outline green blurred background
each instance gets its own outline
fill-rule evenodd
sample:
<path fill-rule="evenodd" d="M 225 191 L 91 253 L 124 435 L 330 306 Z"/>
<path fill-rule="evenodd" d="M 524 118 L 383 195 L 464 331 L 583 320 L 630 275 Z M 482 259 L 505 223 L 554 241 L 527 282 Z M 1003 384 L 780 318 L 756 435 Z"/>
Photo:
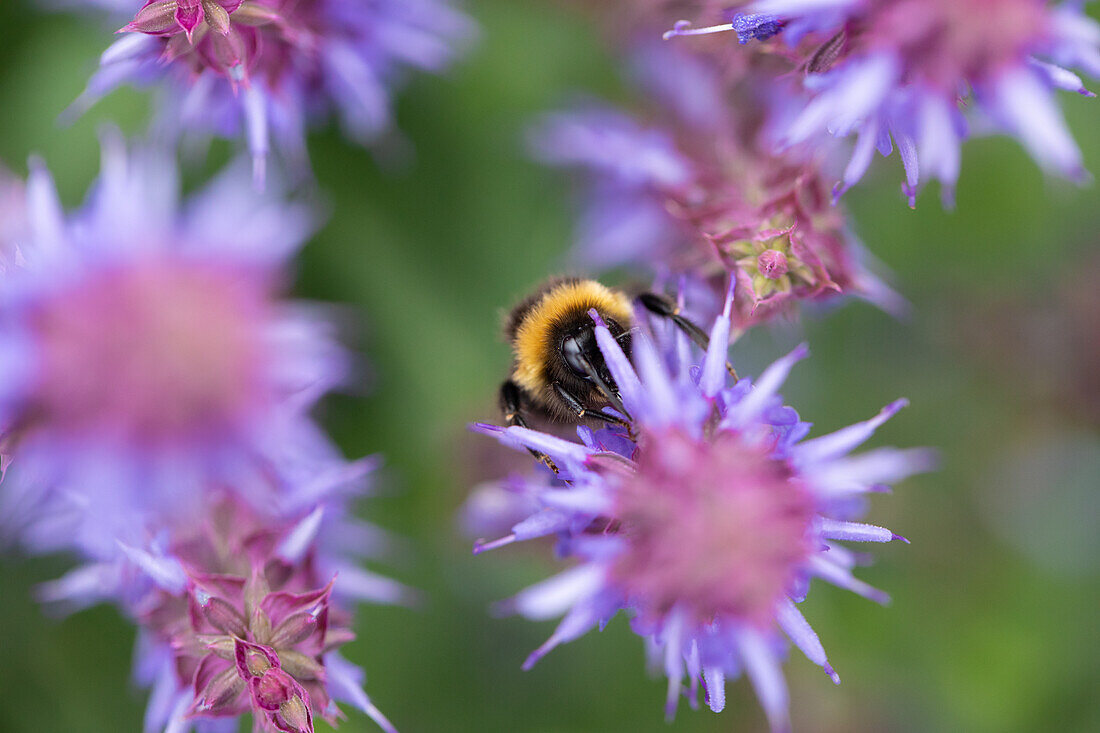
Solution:
<path fill-rule="evenodd" d="M 888 609 L 819 583 L 803 607 L 845 683 L 837 687 L 796 652 L 787 665 L 796 731 L 1100 731 L 1100 252 L 1098 191 L 1044 178 L 1016 144 L 1000 138 L 967 143 L 956 212 L 942 212 L 933 186 L 912 212 L 900 200 L 898 159 L 876 162 L 873 175 L 847 197 L 859 233 L 914 305 L 914 317 L 903 323 L 858 302 L 789 328 L 757 333 L 732 352 L 740 370 L 751 373 L 804 337 L 814 353 L 791 377 L 785 396 L 821 433 L 868 416 L 899 395 L 913 404 L 875 437 L 878 444 L 939 446 L 943 470 L 902 483 L 893 496 L 876 498 L 870 518 L 910 537 L 913 545 L 884 545 L 862 577 L 894 594 Z M 662 721 L 663 683 L 643 671 L 642 646 L 623 620 L 554 652 L 529 673 L 519 672 L 521 660 L 550 633 L 553 624 L 490 618 L 488 605 L 555 571 L 545 547 L 509 548 L 474 559 L 455 515 L 477 473 L 471 464 L 505 459 L 463 428 L 469 420 L 495 418 L 495 390 L 507 370 L 508 351 L 497 335 L 500 311 L 537 281 L 561 269 L 572 226 L 568 181 L 524 159 L 520 136 L 525 122 L 579 90 L 626 100 L 612 54 L 585 19 L 546 0 L 470 0 L 467 7 L 484 29 L 480 45 L 448 78 L 416 78 L 397 103 L 398 123 L 416 150 L 402 170 L 382 170 L 368 153 L 324 129 L 310 140 L 316 175 L 330 202 L 331 217 L 300 258 L 296 291 L 301 297 L 343 303 L 348 339 L 371 366 L 369 391 L 327 400 L 320 416 L 350 456 L 382 451 L 388 463 L 380 497 L 363 503 L 363 514 L 410 540 L 383 569 L 427 594 L 421 609 L 361 606 L 349 657 L 368 670 L 367 691 L 403 732 L 498 732 L 763 731 L 763 717 L 746 681 L 733 682 L 724 714 L 682 709 L 671 726 Z M 116 611 L 103 606 L 63 619 L 46 618 L 31 597 L 34 586 L 69 567 L 66 558 L 0 558 L 0 731 L 6 733 L 139 731 L 145 695 L 128 681 L 133 629 Z M 79 202 L 98 169 L 97 128 L 110 119 L 137 133 L 146 112 L 144 95 L 124 89 L 68 129 L 56 125 L 57 114 L 79 93 L 111 31 L 89 19 L 38 13 L 27 0 L 0 2 L 0 159 L 22 176 L 29 153 L 44 155 L 69 206 Z M 1060 96 L 1092 171 L 1100 171 L 1099 102 L 1064 93 Z M 365 717 L 353 712 L 341 731 L 376 730 Z"/>

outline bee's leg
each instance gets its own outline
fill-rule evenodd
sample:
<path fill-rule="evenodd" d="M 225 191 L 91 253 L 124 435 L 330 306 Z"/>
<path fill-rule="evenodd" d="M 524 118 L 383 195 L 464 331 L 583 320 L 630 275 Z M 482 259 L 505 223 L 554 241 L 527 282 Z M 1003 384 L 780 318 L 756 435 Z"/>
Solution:
<path fill-rule="evenodd" d="M 508 426 L 514 426 L 529 427 L 522 413 L 523 401 L 522 392 L 513 380 L 508 380 L 502 384 L 500 392 L 500 404 L 504 419 Z"/>
<path fill-rule="evenodd" d="M 650 292 L 640 294 L 638 300 L 647 310 L 656 315 L 670 320 L 704 351 L 708 350 L 710 341 L 709 335 L 694 323 L 681 315 L 679 308 L 673 301 L 666 297 Z M 726 369 L 736 382 L 738 376 L 732 365 L 727 360 Z"/>
<path fill-rule="evenodd" d="M 560 399 L 572 410 L 578 419 L 596 419 L 609 423 L 623 426 L 630 430 L 630 423 L 622 419 L 597 410 L 592 410 L 584 407 L 576 397 L 558 382 L 552 382 L 551 386 Z"/>
<path fill-rule="evenodd" d="M 709 335 L 691 321 L 681 315 L 678 306 L 668 298 L 651 292 L 640 294 L 638 300 L 647 310 L 656 315 L 670 320 L 686 334 L 695 343 L 704 350 L 709 349 Z"/>
<path fill-rule="evenodd" d="M 527 428 L 528 424 L 523 414 L 523 394 L 514 381 L 508 380 L 502 384 L 500 392 L 500 403 L 505 422 L 509 426 L 518 426 Z M 527 448 L 531 455 L 548 467 L 557 475 L 558 468 L 551 458 L 542 452 Z"/>

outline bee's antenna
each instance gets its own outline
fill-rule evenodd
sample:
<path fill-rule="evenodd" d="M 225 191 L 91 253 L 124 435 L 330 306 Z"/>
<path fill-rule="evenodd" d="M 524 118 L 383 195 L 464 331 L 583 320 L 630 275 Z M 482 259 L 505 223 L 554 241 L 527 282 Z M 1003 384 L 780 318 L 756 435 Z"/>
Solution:
<path fill-rule="evenodd" d="M 705 352 L 709 349 L 710 339 L 709 335 L 693 322 L 681 315 L 679 306 L 664 296 L 653 293 L 644 293 L 637 297 L 639 301 L 648 311 L 658 316 L 669 319 L 678 327 L 698 346 Z M 727 361 L 726 368 L 736 382 L 739 378 L 733 366 Z"/>

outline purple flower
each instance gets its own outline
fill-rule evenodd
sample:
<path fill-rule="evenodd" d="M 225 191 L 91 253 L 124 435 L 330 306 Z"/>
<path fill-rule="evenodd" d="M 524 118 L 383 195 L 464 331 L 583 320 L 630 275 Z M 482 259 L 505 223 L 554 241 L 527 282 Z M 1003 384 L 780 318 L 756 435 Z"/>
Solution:
<path fill-rule="evenodd" d="M 325 580 L 324 546 L 318 543 L 315 512 L 290 523 L 258 516 L 229 496 L 212 503 L 208 519 L 195 527 L 177 526 L 172 546 L 155 562 L 179 569 L 173 582 L 154 572 L 157 579 L 132 609 L 142 629 L 146 647 L 139 655 L 155 672 L 154 692 L 147 715 L 147 728 L 174 730 L 188 720 L 234 720 L 250 709 L 259 730 L 312 733 L 314 714 L 333 724 L 341 715 L 333 700 L 347 701 L 367 713 L 387 732 L 395 730 L 361 690 L 361 672 L 338 656 L 337 649 L 356 637 L 349 628 L 350 616 L 338 601 L 340 580 Z M 137 563 L 148 572 L 149 563 Z"/>
<path fill-rule="evenodd" d="M 672 135 L 662 130 L 646 128 L 626 113 L 607 107 L 590 105 L 577 110 L 546 115 L 530 132 L 530 147 L 537 158 L 548 164 L 581 168 L 590 182 L 584 194 L 584 206 L 578 226 L 576 246 L 578 258 L 588 265 L 604 268 L 627 262 L 669 257 L 689 240 L 689 234 L 667 210 L 665 192 L 678 190 L 689 184 L 693 176 L 691 161 L 677 149 Z"/>
<path fill-rule="evenodd" d="M 537 486 L 533 477 L 521 476 L 510 476 L 502 480 L 485 482 L 474 487 L 463 506 L 460 518 L 460 524 L 463 534 L 469 537 L 480 537 L 504 534 L 514 525 L 537 511 L 540 507 L 539 496 L 552 479 L 543 474 L 544 483 Z"/>
<path fill-rule="evenodd" d="M 239 165 L 187 202 L 178 201 L 176 173 L 168 157 L 152 150 L 126 151 L 121 140 L 111 134 L 104 140 L 103 171 L 85 207 L 69 217 L 61 211 L 49 172 L 35 159 L 26 192 L 26 233 L 18 244 L 25 265 L 6 274 L 0 302 L 0 442 L 16 459 L 3 489 L 3 528 L 35 551 L 75 548 L 92 557 L 117 554 L 116 541 L 137 541 L 156 517 L 181 518 L 202 513 L 202 493 L 185 487 L 225 483 L 240 487 L 257 506 L 268 505 L 278 487 L 298 481 L 306 466 L 316 469 L 331 463 L 334 454 L 306 413 L 319 396 L 345 379 L 351 364 L 317 309 L 278 300 L 285 260 L 301 245 L 315 224 L 306 207 L 253 193 Z"/>
<path fill-rule="evenodd" d="M 172 133 L 247 138 L 258 181 L 263 179 L 270 137 L 295 167 L 304 167 L 306 156 L 304 130 L 310 123 L 336 112 L 347 135 L 365 145 L 391 127 L 390 95 L 409 69 L 439 72 L 448 66 L 475 33 L 473 23 L 444 0 L 319 0 L 310 3 L 285 0 L 150 0 L 122 30 L 127 33 L 103 53 L 100 67 L 72 111 L 79 113 L 121 84 L 160 85 L 162 93 L 158 103 L 160 124 Z"/>
<path fill-rule="evenodd" d="M 504 607 L 536 620 L 565 615 L 549 640 L 527 658 L 526 668 L 557 646 L 608 622 L 620 609 L 629 613 L 633 630 L 645 639 L 648 652 L 668 677 L 667 714 L 674 714 L 687 676 L 692 705 L 701 682 L 710 708 L 723 709 L 725 680 L 747 672 L 774 731 L 788 729 L 787 690 L 780 670 L 784 636 L 839 683 L 819 640 L 797 607 L 815 577 L 883 603 L 888 597 L 854 577 L 851 570 L 861 560 L 839 541 L 887 542 L 901 538 L 884 528 L 854 521 L 868 494 L 884 490 L 884 484 L 930 468 L 934 458 L 928 451 L 881 448 L 853 456 L 849 453 L 906 403 L 899 399 L 872 419 L 820 437 L 805 440 L 810 428 L 776 393 L 792 366 L 807 354 L 803 346 L 773 364 L 755 381 L 730 379 L 725 361 L 733 306 L 732 287 L 723 314 L 713 323 L 710 348 L 697 366 L 681 333 L 655 325 L 636 334 L 631 364 L 596 314 L 598 340 L 628 413 L 626 428 L 578 429 L 579 444 L 520 427 L 475 426 L 508 446 L 545 452 L 560 469 L 555 483 L 533 482 L 540 506 L 499 541 L 478 543 L 478 551 L 538 536 L 557 535 L 560 554 L 579 560 L 574 568 L 517 594 Z"/>
<path fill-rule="evenodd" d="M 345 462 L 307 413 L 318 398 L 349 376 L 351 364 L 319 307 L 279 300 L 286 259 L 301 245 L 313 227 L 313 215 L 303 206 L 253 192 L 239 164 L 185 203 L 178 200 L 176 174 L 169 157 L 143 148 L 128 154 L 117 136 L 105 138 L 103 172 L 85 208 L 67 217 L 60 209 L 50 175 L 36 160 L 26 188 L 25 226 L 16 242 L 23 264 L 5 274 L 0 300 L 0 449 L 13 460 L 0 494 L 4 540 L 19 540 L 34 553 L 70 549 L 90 559 L 116 559 L 120 543 L 142 546 L 163 527 L 206 517 L 206 493 L 229 487 L 249 506 L 274 517 L 309 512 L 325 496 L 342 497 L 373 467 L 374 459 Z"/>
<path fill-rule="evenodd" d="M 529 134 L 533 154 L 546 163 L 580 169 L 585 179 L 575 255 L 585 266 L 601 268 L 649 261 L 658 272 L 686 272 L 715 282 L 718 300 L 726 271 L 738 277 L 737 326 L 742 327 L 791 310 L 796 301 L 829 299 L 840 293 L 863 297 L 893 312 L 904 310 L 904 302 L 865 267 L 863 249 L 848 228 L 844 210 L 832 205 L 819 159 L 762 151 L 757 114 L 746 89 L 723 80 L 711 59 L 690 56 L 666 45 L 639 49 L 633 66 L 649 98 L 657 102 L 645 123 L 625 112 L 591 103 L 574 111 L 547 115 Z M 743 100 L 728 110 L 721 101 L 728 98 Z"/>
<path fill-rule="evenodd" d="M 0 165 L 0 278 L 7 272 L 22 265 L 23 260 L 19 244 L 27 238 L 27 213 L 25 197 L 25 187 L 21 181 Z"/>
<path fill-rule="evenodd" d="M 172 524 L 146 549 L 124 546 L 125 558 L 112 569 L 126 580 L 127 590 L 114 595 L 139 627 L 134 673 L 137 683 L 152 688 L 145 718 L 146 731 L 235 730 L 239 716 L 251 710 L 257 731 L 311 731 L 314 715 L 333 723 L 342 715 L 333 701 L 346 702 L 366 713 L 388 732 L 395 730 L 362 690 L 362 671 L 342 658 L 336 649 L 354 639 L 345 603 L 354 599 L 343 577 L 335 578 L 331 568 L 338 544 L 324 538 L 326 532 L 345 532 L 351 525 L 336 501 L 323 497 L 312 511 L 282 518 L 255 512 L 228 489 L 206 494 L 208 512 L 198 522 Z M 48 601 L 69 590 L 74 575 L 44 586 L 43 595 Z"/>
<path fill-rule="evenodd" d="M 798 115 L 780 125 L 780 144 L 788 146 L 804 143 L 825 132 L 840 137 L 856 134 L 855 148 L 834 193 L 837 197 L 863 177 L 876 149 L 886 156 L 897 146 L 905 171 L 904 191 L 912 207 L 920 187 L 931 178 L 941 181 L 945 204 L 950 205 L 959 172 L 961 143 L 970 133 L 965 109 L 970 106 L 981 125 L 1016 137 L 1043 168 L 1080 181 L 1086 177 L 1079 149 L 1068 130 L 1052 93 L 1059 88 L 1093 97 L 1070 67 L 1080 69 L 1094 77 L 1100 76 L 1100 25 L 1084 14 L 1082 1 L 1049 4 L 1035 0 L 893 0 L 887 3 L 868 0 L 759 0 L 741 4 L 752 12 L 778 17 L 793 64 L 806 72 L 801 85 L 808 99 Z M 694 30 L 682 22 L 665 37 L 735 29 L 734 24 Z"/>
<path fill-rule="evenodd" d="M 249 185 L 247 165 L 237 165 L 192 198 L 179 201 L 175 169 L 164 151 L 126 149 L 117 134 L 104 137 L 102 174 L 84 208 L 68 216 L 60 208 L 49 172 L 35 159 L 23 196 L 25 210 L 11 242 L 23 256 L 20 265 L 5 272 L 0 290 L 0 440 L 0 538 L 34 552 L 71 551 L 84 564 L 40 588 L 41 600 L 70 609 L 109 599 L 131 616 L 141 629 L 134 676 L 152 689 L 145 730 L 235 730 L 228 720 L 251 708 L 259 730 L 311 731 L 314 714 L 331 720 L 337 713 L 331 699 L 345 700 L 393 730 L 361 690 L 361 672 L 337 656 L 335 649 L 352 638 L 344 605 L 354 601 L 397 602 L 409 599 L 405 587 L 359 567 L 358 560 L 385 545 L 382 532 L 351 517 L 347 504 L 360 493 L 378 459 L 345 460 L 307 414 L 318 398 L 349 375 L 350 364 L 319 309 L 279 299 L 286 261 L 310 233 L 314 217 L 304 206 L 261 195 Z M 224 663 L 237 640 L 261 647 L 275 659 L 249 676 Z M 192 718 L 225 718 L 226 725 Z"/>

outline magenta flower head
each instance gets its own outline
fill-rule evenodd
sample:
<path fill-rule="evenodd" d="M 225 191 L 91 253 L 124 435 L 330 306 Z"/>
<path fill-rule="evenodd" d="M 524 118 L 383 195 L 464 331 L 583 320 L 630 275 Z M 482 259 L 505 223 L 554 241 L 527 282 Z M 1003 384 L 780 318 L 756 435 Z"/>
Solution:
<path fill-rule="evenodd" d="M 792 367 L 807 354 L 803 346 L 766 369 L 757 381 L 733 379 L 727 371 L 726 355 L 733 303 L 732 291 L 711 331 L 711 346 L 697 365 L 682 334 L 663 327 L 638 330 L 630 363 L 595 313 L 598 340 L 627 412 L 624 428 L 578 429 L 579 443 L 518 427 L 475 426 L 508 446 L 545 453 L 559 469 L 555 482 L 534 481 L 539 507 L 498 541 L 478 543 L 476 552 L 536 536 L 557 535 L 560 554 L 579 560 L 577 566 L 514 597 L 504 607 L 536 620 L 565 615 L 549 640 L 526 659 L 528 668 L 557 645 L 572 640 L 626 610 L 652 658 L 668 677 L 667 715 L 672 716 L 685 689 L 694 707 L 700 682 L 712 710 L 723 709 L 725 680 L 747 672 L 774 731 L 788 730 L 787 691 L 780 669 L 785 637 L 838 682 L 819 639 L 798 609 L 814 577 L 883 603 L 887 596 L 852 576 L 859 557 L 839 542 L 887 542 L 901 538 L 884 528 L 854 521 L 868 494 L 884 490 L 884 484 L 930 468 L 934 457 L 927 451 L 880 448 L 857 455 L 849 454 L 906 403 L 897 400 L 872 419 L 821 437 L 805 439 L 810 428 L 776 393 Z"/>
<path fill-rule="evenodd" d="M 794 310 L 796 302 L 829 300 L 840 294 L 858 296 L 896 313 L 906 309 L 903 300 L 869 270 L 863 248 L 848 227 L 845 210 L 832 204 L 818 158 L 765 153 L 759 139 L 759 116 L 744 89 L 730 86 L 710 59 L 689 55 L 670 46 L 643 46 L 634 57 L 634 74 L 655 104 L 644 122 L 629 113 L 592 103 L 573 111 L 547 115 L 529 134 L 534 155 L 548 164 L 581 169 L 584 182 L 575 256 L 585 266 L 597 268 L 648 263 L 659 273 L 684 273 L 713 281 L 717 302 L 728 272 L 738 277 L 736 325 L 740 327 Z M 740 102 L 727 109 L 725 99 L 736 99 Z"/>
<path fill-rule="evenodd" d="M 130 608 L 141 628 L 143 641 L 139 646 L 139 680 L 154 687 L 146 717 L 147 729 L 177 730 L 182 725 L 226 721 L 234 731 L 237 717 L 250 711 L 257 730 L 312 733 L 314 715 L 334 724 L 342 715 L 333 701 L 345 701 L 369 714 L 386 732 L 395 730 L 361 689 L 362 672 L 339 656 L 337 649 L 354 638 L 343 603 L 357 590 L 339 574 L 329 575 L 335 547 L 321 539 L 321 513 L 338 514 L 329 500 L 294 521 L 256 514 L 229 493 L 211 501 L 209 516 L 196 527 L 174 526 L 174 540 L 162 555 L 132 551 L 133 567 L 143 574 L 147 590 Z M 348 519 L 341 517 L 324 531 L 346 531 Z"/>
<path fill-rule="evenodd" d="M 32 551 L 74 549 L 91 558 L 116 556 L 118 541 L 141 544 L 149 526 L 203 515 L 207 486 L 234 485 L 255 507 L 269 507 L 277 494 L 315 471 L 335 471 L 342 464 L 307 414 L 317 397 L 346 378 L 351 364 L 317 309 L 279 300 L 286 258 L 300 246 L 315 225 L 307 208 L 254 193 L 239 165 L 187 202 L 178 201 L 176 174 L 169 157 L 150 150 L 128 151 L 114 134 L 104 140 L 103 171 L 85 207 L 68 217 L 60 209 L 48 171 L 35 160 L 26 189 L 26 229 L 18 247 L 24 264 L 6 273 L 0 286 L 0 448 L 14 460 L 0 493 L 4 539 L 19 539 Z"/>
<path fill-rule="evenodd" d="M 302 167 L 306 158 L 304 131 L 309 123 L 336 112 L 348 137 L 366 145 L 391 127 L 390 96 L 408 70 L 443 71 L 474 35 L 474 25 L 444 0 L 149 0 L 120 32 L 126 34 L 103 53 L 100 67 L 73 110 L 78 113 L 121 84 L 161 84 L 160 124 L 175 132 L 247 138 L 258 180 L 262 180 L 271 137 L 290 163 Z"/>
<path fill-rule="evenodd" d="M 798 113 L 781 122 L 778 136 L 782 145 L 798 145 L 826 132 L 839 137 L 857 134 L 854 151 L 835 192 L 838 196 L 862 177 L 876 150 L 887 156 L 896 144 L 905 170 L 904 192 L 913 206 L 920 187 L 931 178 L 941 181 L 945 203 L 950 206 L 959 172 L 961 142 L 969 135 L 966 109 L 971 106 L 981 125 L 1016 137 L 1043 168 L 1077 180 L 1086 178 L 1080 152 L 1065 124 L 1053 93 L 1060 88 L 1093 97 L 1071 67 L 1100 78 L 1100 26 L 1084 13 L 1082 1 L 1050 3 L 1039 0 L 819 0 L 756 0 L 728 11 L 726 24 L 696 30 L 683 20 L 666 37 L 734 30 L 741 44 L 754 39 L 781 47 L 802 74 L 802 92 L 809 98 Z"/>

